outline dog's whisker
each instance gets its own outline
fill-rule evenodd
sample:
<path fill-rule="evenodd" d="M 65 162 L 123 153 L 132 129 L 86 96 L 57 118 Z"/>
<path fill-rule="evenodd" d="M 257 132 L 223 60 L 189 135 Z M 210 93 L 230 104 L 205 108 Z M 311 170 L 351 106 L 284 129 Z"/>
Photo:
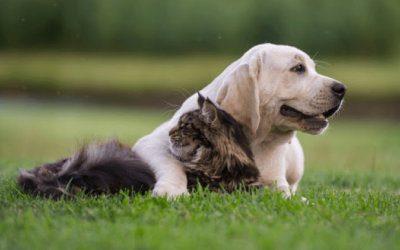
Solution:
<path fill-rule="evenodd" d="M 324 64 L 328 66 L 330 66 L 332 65 L 328 63 L 323 61 L 316 60 L 314 61 L 316 64 L 316 66 L 319 66 L 320 63 Z"/>
<path fill-rule="evenodd" d="M 314 58 L 318 55 L 319 51 L 317 51 L 311 59 L 314 60 Z"/>

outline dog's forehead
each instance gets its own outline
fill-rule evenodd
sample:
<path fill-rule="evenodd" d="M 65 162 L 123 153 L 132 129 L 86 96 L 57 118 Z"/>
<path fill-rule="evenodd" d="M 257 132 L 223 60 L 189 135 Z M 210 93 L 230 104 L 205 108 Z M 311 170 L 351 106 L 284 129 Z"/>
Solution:
<path fill-rule="evenodd" d="M 308 63 L 313 60 L 311 60 L 311 59 L 306 53 L 299 49 L 294 47 L 288 46 L 278 46 L 274 48 L 273 47 L 272 52 L 275 52 L 276 56 L 285 58 L 286 59 L 298 62 L 304 63 Z"/>
<path fill-rule="evenodd" d="M 268 52 L 282 56 L 285 56 L 292 57 L 296 55 L 298 55 L 304 57 L 308 57 L 308 55 L 306 53 L 299 49 L 298 48 L 286 45 L 279 45 L 267 44 L 263 47 L 268 54 Z"/>
<path fill-rule="evenodd" d="M 272 64 L 279 67 L 279 65 L 286 67 L 294 65 L 292 64 L 301 63 L 307 65 L 314 66 L 314 62 L 306 53 L 299 49 L 294 47 L 285 45 L 264 44 L 254 47 L 251 51 L 250 49 L 251 53 L 247 56 L 251 57 L 252 56 L 258 55 L 261 57 L 263 65 L 268 65 Z"/>

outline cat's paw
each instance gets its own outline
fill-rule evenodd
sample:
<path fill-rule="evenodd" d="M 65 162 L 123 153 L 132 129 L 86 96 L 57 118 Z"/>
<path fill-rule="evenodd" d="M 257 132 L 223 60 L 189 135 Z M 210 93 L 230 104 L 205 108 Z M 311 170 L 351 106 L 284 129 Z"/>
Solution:
<path fill-rule="evenodd" d="M 156 184 L 152 192 L 152 196 L 160 196 L 162 197 L 166 195 L 169 199 L 183 195 L 189 195 L 189 193 L 186 187 L 187 186 L 180 186 L 170 185 L 167 183 L 156 183 Z"/>

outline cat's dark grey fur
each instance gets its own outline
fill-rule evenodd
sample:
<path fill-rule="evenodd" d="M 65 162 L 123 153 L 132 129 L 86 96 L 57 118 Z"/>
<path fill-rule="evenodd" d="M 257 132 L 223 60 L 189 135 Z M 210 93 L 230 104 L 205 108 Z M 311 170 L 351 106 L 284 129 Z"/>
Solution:
<path fill-rule="evenodd" d="M 18 184 L 23 187 L 26 191 L 30 190 L 34 196 L 39 195 L 47 197 L 51 196 L 55 199 L 58 199 L 63 195 L 67 197 L 73 197 L 77 192 L 81 191 L 91 192 L 95 194 L 105 192 L 116 193 L 121 189 L 142 193 L 150 190 L 155 183 L 154 175 L 147 164 L 142 161 L 134 152 L 132 152 L 130 146 L 122 144 L 113 139 L 103 143 L 95 144 L 90 147 L 86 145 L 75 154 L 73 156 L 59 160 L 53 163 L 47 163 L 41 166 L 36 167 L 31 171 L 22 170 L 18 179 Z"/>

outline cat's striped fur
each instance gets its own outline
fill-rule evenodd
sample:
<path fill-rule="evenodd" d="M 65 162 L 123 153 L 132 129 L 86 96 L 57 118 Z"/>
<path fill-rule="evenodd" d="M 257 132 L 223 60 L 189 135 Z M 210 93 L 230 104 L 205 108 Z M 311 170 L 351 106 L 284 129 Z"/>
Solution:
<path fill-rule="evenodd" d="M 220 191 L 222 186 L 225 191 L 231 192 L 243 183 L 245 187 L 254 186 L 262 186 L 259 182 L 260 173 L 255 164 L 248 140 L 240 125 L 226 112 L 218 108 L 208 99 L 199 94 L 198 103 L 199 109 L 182 115 L 177 126 L 171 129 L 170 134 L 170 151 L 172 155 L 183 163 L 187 176 L 189 189 L 195 188 L 198 182 L 203 186 L 207 186 L 212 191 Z"/>

